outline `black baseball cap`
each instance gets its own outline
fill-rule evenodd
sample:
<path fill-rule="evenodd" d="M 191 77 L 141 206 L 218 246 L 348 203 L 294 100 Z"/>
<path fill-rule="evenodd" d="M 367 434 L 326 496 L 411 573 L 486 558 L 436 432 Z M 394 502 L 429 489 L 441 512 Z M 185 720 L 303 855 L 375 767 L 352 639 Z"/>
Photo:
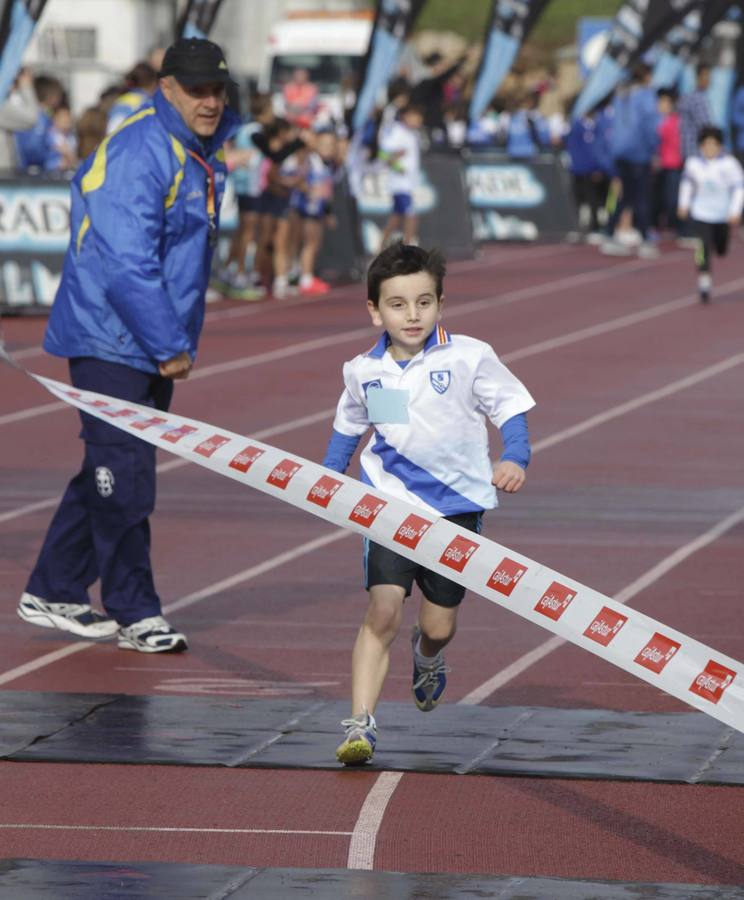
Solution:
<path fill-rule="evenodd" d="M 172 76 L 183 86 L 192 86 L 217 82 L 228 84 L 232 82 L 224 55 L 220 47 L 209 40 L 197 38 L 180 38 L 166 50 L 159 77 Z"/>

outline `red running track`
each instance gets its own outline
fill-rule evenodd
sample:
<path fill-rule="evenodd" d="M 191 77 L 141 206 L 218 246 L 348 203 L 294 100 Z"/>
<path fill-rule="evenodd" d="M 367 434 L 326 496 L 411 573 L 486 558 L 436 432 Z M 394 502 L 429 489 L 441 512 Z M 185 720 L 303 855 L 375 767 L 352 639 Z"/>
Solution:
<path fill-rule="evenodd" d="M 658 261 L 606 260 L 587 247 L 503 247 L 450 269 L 444 318 L 447 328 L 488 339 L 539 401 L 529 420 L 536 450 L 525 490 L 485 519 L 489 536 L 741 659 L 740 567 L 743 526 L 726 520 L 744 509 L 742 404 L 744 273 L 737 247 L 715 272 L 719 295 L 708 309 L 696 303 L 691 259 L 670 249 Z M 0 763 L 0 833 L 5 856 L 122 860 L 175 860 L 269 866 L 368 867 L 401 871 L 477 872 L 623 880 L 734 884 L 744 883 L 740 793 L 736 788 L 360 772 L 270 771 Z M 158 509 L 154 521 L 154 562 L 159 591 L 193 646 L 186 656 L 149 658 L 102 645 L 76 644 L 18 621 L 14 608 L 58 495 L 80 460 L 76 418 L 23 376 L 3 370 L 0 400 L 0 571 L 7 594 L 0 614 L 1 684 L 5 690 L 74 691 L 342 698 L 347 696 L 350 648 L 364 608 L 358 541 L 281 504 L 162 454 Z M 352 287 L 317 301 L 211 306 L 195 378 L 177 389 L 175 411 L 320 459 L 341 385 L 341 364 L 373 342 L 360 287 Z M 573 646 L 550 650 L 547 633 L 474 595 L 463 607 L 460 630 L 446 657 L 453 668 L 447 702 L 680 711 L 684 705 Z M 32 370 L 64 380 L 64 364 L 37 353 L 43 321 L 6 320 L 6 338 Z M 409 697 L 407 641 L 397 642 L 383 700 Z M 689 554 L 672 568 L 664 564 L 681 547 Z M 296 557 L 289 565 L 276 560 L 289 550 Z"/>

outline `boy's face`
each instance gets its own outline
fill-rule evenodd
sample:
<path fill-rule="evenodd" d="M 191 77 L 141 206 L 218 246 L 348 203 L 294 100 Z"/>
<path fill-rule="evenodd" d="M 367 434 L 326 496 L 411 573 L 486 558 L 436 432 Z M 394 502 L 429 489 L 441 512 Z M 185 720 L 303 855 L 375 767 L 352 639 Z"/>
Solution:
<path fill-rule="evenodd" d="M 427 339 L 440 319 L 443 298 L 437 298 L 435 280 L 428 272 L 422 271 L 413 274 L 396 276 L 382 281 L 378 307 L 368 300 L 368 308 L 373 324 L 386 330 L 391 338 L 390 352 L 395 360 L 411 359 L 421 351 Z"/>
<path fill-rule="evenodd" d="M 402 117 L 404 124 L 409 128 L 413 130 L 417 130 L 421 128 L 423 124 L 423 115 L 417 110 L 409 110 Z"/>
<path fill-rule="evenodd" d="M 713 159 L 721 154 L 722 145 L 714 138 L 709 137 L 700 143 L 700 149 L 703 156 L 707 159 Z"/>

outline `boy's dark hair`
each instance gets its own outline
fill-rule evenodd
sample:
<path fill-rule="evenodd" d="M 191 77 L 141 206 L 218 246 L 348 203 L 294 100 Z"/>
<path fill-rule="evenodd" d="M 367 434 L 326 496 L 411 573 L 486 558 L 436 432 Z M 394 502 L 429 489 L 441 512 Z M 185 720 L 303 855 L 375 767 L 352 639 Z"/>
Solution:
<path fill-rule="evenodd" d="M 398 114 L 399 118 L 403 118 L 406 114 L 411 113 L 416 113 L 422 116 L 424 115 L 424 110 L 422 106 L 418 104 L 409 102 L 401 108 Z"/>
<path fill-rule="evenodd" d="M 657 96 L 659 99 L 664 98 L 668 98 L 672 103 L 676 103 L 678 99 L 678 93 L 675 89 L 671 88 L 660 88 L 657 92 Z"/>
<path fill-rule="evenodd" d="M 379 253 L 369 266 L 367 277 L 367 297 L 376 307 L 379 303 L 381 283 L 397 276 L 426 272 L 432 276 L 435 282 L 435 290 L 437 299 L 441 298 L 443 290 L 443 280 L 446 273 L 446 261 L 442 253 L 437 249 L 426 250 L 418 246 L 405 244 L 398 240 Z"/>
<path fill-rule="evenodd" d="M 698 144 L 702 144 L 706 139 L 713 139 L 723 146 L 724 140 L 723 131 L 718 127 L 711 125 L 705 125 L 698 131 Z"/>

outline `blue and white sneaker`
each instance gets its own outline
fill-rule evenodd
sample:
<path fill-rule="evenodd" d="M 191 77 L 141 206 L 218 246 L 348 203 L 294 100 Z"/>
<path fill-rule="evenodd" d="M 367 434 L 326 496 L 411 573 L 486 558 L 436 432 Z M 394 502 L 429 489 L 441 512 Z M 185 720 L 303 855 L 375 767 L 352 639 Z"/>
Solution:
<path fill-rule="evenodd" d="M 122 626 L 119 630 L 118 647 L 122 649 L 129 649 L 147 653 L 180 652 L 189 649 L 185 635 L 177 631 L 161 616 L 154 616 L 142 619 L 128 626 Z"/>
<path fill-rule="evenodd" d="M 342 725 L 346 730 L 346 735 L 344 740 L 338 747 L 336 751 L 336 759 L 345 766 L 361 765 L 371 760 L 375 750 L 377 735 L 376 721 L 372 715 L 365 711 L 355 717 L 342 721 Z"/>
<path fill-rule="evenodd" d="M 88 604 L 76 604 L 51 602 L 25 591 L 21 596 L 17 609 L 18 616 L 25 621 L 38 626 L 57 629 L 90 639 L 105 639 L 113 637 L 119 629 L 118 624 L 112 619 L 96 611 Z"/>
<path fill-rule="evenodd" d="M 417 707 L 422 711 L 430 711 L 436 707 L 446 688 L 447 680 L 446 674 L 452 670 L 445 665 L 443 657 L 441 653 L 434 657 L 432 664 L 423 664 L 417 650 L 419 639 L 421 632 L 419 626 L 414 626 L 411 638 L 413 653 L 413 667 L 412 692 Z"/>

